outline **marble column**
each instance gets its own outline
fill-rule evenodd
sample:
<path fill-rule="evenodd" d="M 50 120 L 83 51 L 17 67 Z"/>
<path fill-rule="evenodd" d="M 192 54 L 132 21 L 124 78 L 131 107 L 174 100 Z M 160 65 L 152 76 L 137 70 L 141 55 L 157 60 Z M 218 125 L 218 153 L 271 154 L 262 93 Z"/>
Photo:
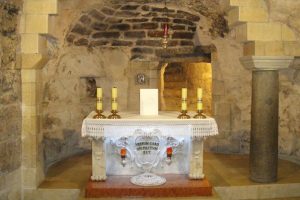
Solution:
<path fill-rule="evenodd" d="M 250 151 L 250 179 L 256 182 L 267 183 L 277 181 L 278 155 L 278 117 L 279 93 L 278 70 L 287 68 L 293 60 L 293 57 L 265 56 L 252 56 L 250 57 L 245 57 L 241 58 L 241 63 L 247 68 L 252 70 L 252 93 L 251 116 L 251 128 Z"/>

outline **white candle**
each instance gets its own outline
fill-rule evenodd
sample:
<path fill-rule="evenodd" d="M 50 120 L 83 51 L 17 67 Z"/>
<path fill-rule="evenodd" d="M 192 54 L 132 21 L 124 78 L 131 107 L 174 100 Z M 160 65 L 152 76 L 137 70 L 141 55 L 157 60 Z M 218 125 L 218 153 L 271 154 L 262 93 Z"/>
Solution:
<path fill-rule="evenodd" d="M 202 99 L 203 93 L 203 92 L 202 88 L 197 88 L 197 99 Z"/>
<path fill-rule="evenodd" d="M 102 88 L 97 88 L 97 97 L 102 97 Z"/>
<path fill-rule="evenodd" d="M 197 110 L 203 110 L 203 105 L 202 100 L 203 92 L 202 88 L 197 88 Z"/>
<path fill-rule="evenodd" d="M 182 88 L 182 97 L 181 110 L 187 110 L 187 88 Z"/>
<path fill-rule="evenodd" d="M 97 96 L 96 109 L 98 110 L 102 110 L 103 109 L 102 100 L 102 88 L 97 88 Z"/>
<path fill-rule="evenodd" d="M 117 89 L 118 88 L 114 87 L 112 89 L 112 98 L 117 98 Z"/>
<path fill-rule="evenodd" d="M 182 88 L 182 99 L 186 99 L 187 97 L 187 88 Z"/>
<path fill-rule="evenodd" d="M 118 106 L 117 102 L 116 98 L 117 100 L 117 89 L 118 88 L 114 87 L 112 89 L 112 101 L 111 106 L 112 110 L 117 110 Z"/>

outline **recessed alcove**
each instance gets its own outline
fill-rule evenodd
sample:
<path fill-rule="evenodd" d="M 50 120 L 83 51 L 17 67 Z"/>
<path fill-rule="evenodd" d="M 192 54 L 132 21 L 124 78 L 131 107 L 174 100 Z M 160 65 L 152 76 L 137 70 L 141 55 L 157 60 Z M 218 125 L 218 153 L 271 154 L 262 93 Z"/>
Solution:
<path fill-rule="evenodd" d="M 161 110 L 172 111 L 179 111 L 181 107 L 181 88 L 187 88 L 188 90 L 187 106 L 189 111 L 196 111 L 197 93 L 197 88 L 203 88 L 203 98 L 204 112 L 209 115 L 213 114 L 212 113 L 212 68 L 211 63 L 203 62 L 172 62 L 174 63 L 169 63 L 162 68 L 160 74 L 160 82 L 161 80 L 160 89 L 160 106 Z"/>

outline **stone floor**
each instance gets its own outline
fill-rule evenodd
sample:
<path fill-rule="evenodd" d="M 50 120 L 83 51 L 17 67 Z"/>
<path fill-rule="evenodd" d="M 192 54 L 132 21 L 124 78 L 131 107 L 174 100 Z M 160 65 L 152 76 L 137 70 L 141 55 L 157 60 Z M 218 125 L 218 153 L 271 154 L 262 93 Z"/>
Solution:
<path fill-rule="evenodd" d="M 282 160 L 279 161 L 278 182 L 275 184 L 260 184 L 250 181 L 248 177 L 248 156 L 215 154 L 211 153 L 205 153 L 204 158 L 204 172 L 207 178 L 214 187 L 214 194 L 212 197 L 194 198 L 177 198 L 180 199 L 272 199 L 300 199 L 300 166 L 291 162 Z M 68 189 L 80 189 L 79 199 L 84 200 L 84 189 L 91 172 L 91 154 L 86 154 L 73 157 L 56 164 L 49 169 L 46 179 L 40 186 L 40 191 L 47 190 L 49 193 L 49 189 L 57 192 L 57 188 L 64 193 L 68 193 Z M 170 198 L 154 198 L 157 199 L 172 199 Z M 111 197 L 110 200 L 114 200 Z"/>

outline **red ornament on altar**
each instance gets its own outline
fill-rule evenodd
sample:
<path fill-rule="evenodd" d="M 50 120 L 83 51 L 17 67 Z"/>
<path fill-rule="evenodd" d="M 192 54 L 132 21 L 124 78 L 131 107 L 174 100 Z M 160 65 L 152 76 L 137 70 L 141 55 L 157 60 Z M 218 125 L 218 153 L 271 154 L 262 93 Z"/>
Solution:
<path fill-rule="evenodd" d="M 127 152 L 126 148 L 121 148 L 120 152 L 121 156 L 121 158 L 125 158 L 127 153 Z"/>
<path fill-rule="evenodd" d="M 167 157 L 169 157 L 169 159 L 172 155 L 173 151 L 172 147 L 167 147 L 166 151 L 167 153 Z"/>

